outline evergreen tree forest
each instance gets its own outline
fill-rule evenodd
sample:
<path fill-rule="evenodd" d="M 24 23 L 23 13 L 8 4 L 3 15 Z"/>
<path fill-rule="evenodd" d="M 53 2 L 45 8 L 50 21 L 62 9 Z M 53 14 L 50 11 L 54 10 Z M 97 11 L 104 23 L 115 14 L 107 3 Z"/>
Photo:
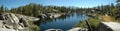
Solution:
<path fill-rule="evenodd" d="M 113 4 L 113 3 L 106 5 L 100 5 L 96 7 L 90 8 L 89 7 L 87 8 L 71 7 L 59 6 L 44 6 L 39 4 L 31 3 L 27 5 L 18 7 L 17 8 L 13 8 L 9 9 L 3 5 L 0 6 L 0 13 L 7 12 L 12 13 L 25 15 L 37 17 L 39 14 L 44 13 L 42 14 L 49 13 L 66 13 L 73 12 L 82 11 L 86 11 L 86 13 L 89 12 L 91 12 L 93 9 L 97 11 L 95 12 L 101 14 L 108 14 L 115 17 L 120 17 L 120 10 L 119 12 L 120 8 L 120 2 L 119 4 L 120 1 L 118 0 L 115 2 L 118 4 Z M 57 10 L 57 12 L 54 11 Z M 100 12 L 101 13 L 99 13 L 99 12 Z"/>
<path fill-rule="evenodd" d="M 44 13 L 42 14 L 49 13 L 64 13 L 71 12 L 75 11 L 75 9 L 71 7 L 69 8 L 70 7 L 60 6 L 45 6 L 33 3 L 31 3 L 25 6 L 22 6 L 15 8 L 8 9 L 4 6 L 2 6 L 4 5 L 0 6 L 0 13 L 7 12 L 12 13 L 25 15 L 37 17 L 39 14 Z M 58 11 L 55 11 L 56 10 Z"/>

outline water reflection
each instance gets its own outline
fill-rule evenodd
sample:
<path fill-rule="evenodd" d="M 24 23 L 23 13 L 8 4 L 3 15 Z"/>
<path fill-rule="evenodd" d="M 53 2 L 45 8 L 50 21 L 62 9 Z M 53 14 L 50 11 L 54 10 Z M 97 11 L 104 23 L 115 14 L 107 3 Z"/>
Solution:
<path fill-rule="evenodd" d="M 86 15 L 78 13 L 73 13 L 71 14 L 66 16 L 62 16 L 59 18 L 54 19 L 50 19 L 43 21 L 42 22 L 40 25 L 41 30 L 39 31 L 43 31 L 49 29 L 61 29 L 65 31 L 66 30 L 70 29 L 77 23 L 81 20 L 84 20 L 88 17 Z"/>

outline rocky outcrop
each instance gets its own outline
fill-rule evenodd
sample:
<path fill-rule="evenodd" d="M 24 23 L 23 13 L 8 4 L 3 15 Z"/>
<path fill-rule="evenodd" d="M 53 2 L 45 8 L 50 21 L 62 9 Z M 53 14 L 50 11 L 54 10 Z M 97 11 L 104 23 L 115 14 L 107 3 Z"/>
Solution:
<path fill-rule="evenodd" d="M 87 28 L 75 27 L 77 28 L 73 28 L 69 30 L 66 31 L 88 31 L 88 29 Z"/>
<path fill-rule="evenodd" d="M 47 31 L 64 31 L 60 29 L 47 29 L 49 30 L 44 30 Z"/>
<path fill-rule="evenodd" d="M 77 28 L 73 28 L 65 31 L 90 31 L 86 28 L 76 27 Z M 47 29 L 49 30 L 44 30 L 47 31 L 64 31 L 61 29 Z"/>
<path fill-rule="evenodd" d="M 31 17 L 17 14 L 9 13 L 3 13 L 1 14 L 0 15 L 0 31 L 29 31 L 29 29 L 31 26 L 29 23 L 29 21 L 33 21 L 34 22 L 39 20 L 39 18 Z"/>
<path fill-rule="evenodd" d="M 97 31 L 120 31 L 120 26 L 119 28 L 120 24 L 120 23 L 116 22 L 101 22 L 99 27 Z"/>
<path fill-rule="evenodd" d="M 45 19 L 46 18 L 52 18 L 50 19 L 54 18 L 58 18 L 64 15 L 64 16 L 68 14 L 66 13 L 48 13 L 44 14 L 41 14 L 37 17 Z"/>

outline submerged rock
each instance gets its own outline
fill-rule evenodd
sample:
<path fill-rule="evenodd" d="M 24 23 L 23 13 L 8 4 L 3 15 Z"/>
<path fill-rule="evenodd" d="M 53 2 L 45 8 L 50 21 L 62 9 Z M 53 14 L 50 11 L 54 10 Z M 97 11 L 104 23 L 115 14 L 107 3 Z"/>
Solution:
<path fill-rule="evenodd" d="M 0 31 L 29 31 L 29 29 L 31 26 L 29 23 L 29 21 L 34 21 L 32 22 L 37 21 L 39 20 L 39 18 L 31 17 L 17 14 L 9 13 L 2 13 L 4 14 L 0 14 Z"/>

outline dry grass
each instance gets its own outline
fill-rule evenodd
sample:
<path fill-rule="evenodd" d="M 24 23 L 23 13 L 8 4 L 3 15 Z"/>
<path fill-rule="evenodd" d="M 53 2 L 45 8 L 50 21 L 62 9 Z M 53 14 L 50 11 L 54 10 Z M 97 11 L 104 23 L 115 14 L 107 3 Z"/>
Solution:
<path fill-rule="evenodd" d="M 109 22 L 114 21 L 114 18 L 110 16 L 107 16 L 103 15 L 102 18 L 104 21 Z"/>

